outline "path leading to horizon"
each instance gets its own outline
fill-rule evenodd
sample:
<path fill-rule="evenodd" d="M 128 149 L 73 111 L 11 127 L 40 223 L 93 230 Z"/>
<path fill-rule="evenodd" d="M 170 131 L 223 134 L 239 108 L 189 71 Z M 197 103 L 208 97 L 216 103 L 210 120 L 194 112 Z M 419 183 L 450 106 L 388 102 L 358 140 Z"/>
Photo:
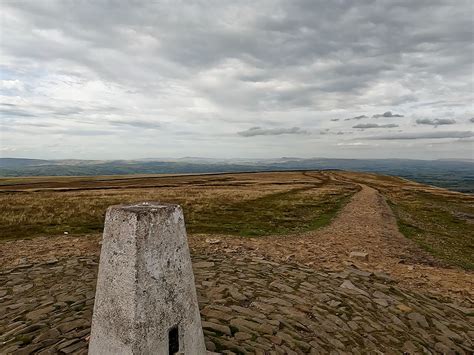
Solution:
<path fill-rule="evenodd" d="M 323 228 L 303 234 L 252 238 L 243 238 L 224 236 L 212 236 L 207 240 L 213 240 L 215 244 L 205 243 L 201 236 L 192 238 L 192 242 L 200 251 L 210 254 L 218 251 L 244 253 L 262 256 L 278 262 L 294 262 L 317 269 L 325 268 L 339 270 L 351 265 L 366 270 L 384 272 L 413 288 L 436 293 L 474 300 L 474 273 L 457 268 L 446 267 L 399 232 L 396 220 L 390 208 L 381 193 L 375 189 L 363 184 L 358 184 L 361 188 L 341 210 L 329 225 Z M 367 254 L 365 258 L 360 255 L 351 257 L 351 252 Z M 337 175 L 330 174 L 331 178 L 340 179 Z"/>

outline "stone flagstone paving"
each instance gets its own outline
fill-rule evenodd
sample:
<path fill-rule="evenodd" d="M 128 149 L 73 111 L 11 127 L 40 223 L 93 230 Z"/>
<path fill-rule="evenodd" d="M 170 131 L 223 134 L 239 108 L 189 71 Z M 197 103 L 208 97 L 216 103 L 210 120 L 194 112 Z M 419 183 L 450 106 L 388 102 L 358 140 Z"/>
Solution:
<path fill-rule="evenodd" d="M 474 350 L 474 310 L 403 289 L 387 276 L 353 269 L 338 273 L 317 271 L 287 264 L 278 264 L 257 258 L 224 255 L 208 257 L 193 255 L 193 261 L 204 331 L 208 350 L 231 354 L 359 354 L 373 353 L 398 354 L 403 353 L 416 354 L 421 353 L 472 354 Z M 77 258 L 73 257 L 40 264 L 24 265 L 0 271 L 0 354 L 86 354 L 90 330 L 98 257 Z"/>

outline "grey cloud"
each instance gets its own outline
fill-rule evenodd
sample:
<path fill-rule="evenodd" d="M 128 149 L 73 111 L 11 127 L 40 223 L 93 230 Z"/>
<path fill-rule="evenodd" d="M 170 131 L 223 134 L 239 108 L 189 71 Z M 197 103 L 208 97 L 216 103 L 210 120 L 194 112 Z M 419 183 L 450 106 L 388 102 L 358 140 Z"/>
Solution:
<path fill-rule="evenodd" d="M 367 137 L 364 139 L 377 140 L 405 140 L 428 139 L 433 139 L 456 138 L 467 138 L 474 137 L 474 132 L 470 131 L 439 131 L 437 132 L 419 132 L 409 133 L 395 134 Z"/>
<path fill-rule="evenodd" d="M 7 117 L 5 118 L 20 117 L 35 117 L 35 115 L 31 113 L 24 110 L 18 109 L 10 109 L 4 108 L 6 109 L 0 109 L 0 116 Z"/>
<path fill-rule="evenodd" d="M 358 120 L 367 118 L 369 117 L 365 115 L 362 115 L 358 116 L 350 118 L 346 118 L 345 121 L 354 120 Z"/>
<path fill-rule="evenodd" d="M 424 72 L 446 76 L 455 69 L 447 63 L 454 58 L 464 65 L 456 65 L 457 71 L 469 72 L 470 54 L 464 49 L 471 44 L 469 10 L 469 0 L 460 1 L 453 5 L 442 2 L 436 4 L 404 0 L 375 6 L 369 3 L 329 3 L 314 1 L 237 3 L 221 1 L 206 5 L 179 3 L 170 7 L 160 2 L 131 2 L 112 8 L 108 2 L 48 2 L 34 1 L 8 2 L 3 5 L 18 18 L 17 27 L 25 23 L 23 31 L 3 25 L 6 34 L 2 46 L 7 56 L 53 64 L 67 61 L 87 68 L 103 78 L 136 87 L 139 92 L 166 78 L 187 80 L 198 93 L 219 104 L 228 105 L 233 103 L 223 91 L 229 91 L 229 97 L 240 97 L 235 103 L 258 109 L 268 107 L 283 109 L 313 105 L 324 106 L 324 100 L 315 100 L 315 97 L 330 96 L 338 92 L 337 102 L 348 105 L 353 101 L 358 101 L 362 91 L 382 81 L 393 82 L 422 68 Z M 234 74 L 220 76 L 210 87 L 199 82 L 195 76 L 223 65 Z M 282 89 L 274 82 L 291 77 L 298 89 Z M 387 100 L 401 103 L 414 98 L 411 93 L 403 93 Z M 269 8 L 278 12 L 280 16 L 268 17 Z M 26 31 L 30 24 L 41 31 Z M 428 21 L 442 15 L 442 21 Z M 445 62 L 429 58 L 446 58 Z"/>
<path fill-rule="evenodd" d="M 25 126 L 41 128 L 47 128 L 54 127 L 54 125 L 50 123 L 45 123 L 27 122 L 23 123 L 22 121 L 21 126 Z"/>
<path fill-rule="evenodd" d="M 295 134 L 299 135 L 304 134 L 308 134 L 309 132 L 300 128 L 301 127 L 283 128 L 267 129 L 256 126 L 244 131 L 238 132 L 238 134 L 244 137 L 250 137 L 263 135 L 266 136 L 278 135 L 289 134 Z"/>
<path fill-rule="evenodd" d="M 341 119 L 336 118 L 335 119 L 331 119 L 331 121 L 336 122 L 340 120 Z"/>
<path fill-rule="evenodd" d="M 437 127 L 435 126 L 444 125 L 451 125 L 456 123 L 456 120 L 452 119 L 430 119 L 424 118 L 426 119 L 417 119 L 416 122 L 417 124 L 424 125 L 431 125 Z"/>
<path fill-rule="evenodd" d="M 157 122 L 144 121 L 138 120 L 129 120 L 123 121 L 112 120 L 108 121 L 108 123 L 114 126 L 129 126 L 146 129 L 157 129 L 161 128 L 161 124 Z"/>
<path fill-rule="evenodd" d="M 353 126 L 353 128 L 365 129 L 378 128 L 395 128 L 400 126 L 396 124 L 386 124 L 380 125 L 372 123 L 367 123 L 365 124 L 358 124 Z"/>
<path fill-rule="evenodd" d="M 107 130 L 98 130 L 80 129 L 73 129 L 57 130 L 51 131 L 51 133 L 56 134 L 68 135 L 77 136 L 103 136 L 112 135 L 115 133 Z"/>
<path fill-rule="evenodd" d="M 234 141 L 218 138 L 238 127 L 297 127 L 301 130 L 319 131 L 330 118 L 334 123 L 359 112 L 379 113 L 389 109 L 395 112 L 408 112 L 415 117 L 428 117 L 427 112 L 436 105 L 436 112 L 451 111 L 454 117 L 463 117 L 472 103 L 472 0 L 403 0 L 374 2 L 305 0 L 245 1 L 216 0 L 198 2 L 124 1 L 119 6 L 109 1 L 23 1 L 0 1 L 2 40 L 2 78 L 22 86 L 21 92 L 2 91 L 2 98 L 12 103 L 8 124 L 12 126 L 28 117 L 35 117 L 35 121 L 60 122 L 63 128 L 81 127 L 114 132 L 107 138 L 111 146 L 123 147 L 123 139 L 133 139 L 124 128 L 154 129 L 151 134 L 172 139 L 180 132 L 190 132 L 180 146 L 172 145 L 167 154 L 197 154 L 195 140 L 210 139 L 209 147 L 200 146 L 200 155 L 232 154 L 239 148 L 243 154 L 268 154 L 267 146 L 260 142 L 245 147 L 236 136 Z M 107 150 L 102 140 L 83 138 L 84 150 L 93 156 Z M 31 145 L 26 134 L 3 135 L 10 145 Z M 305 155 L 309 152 L 295 135 L 291 153 Z M 165 116 L 164 124 L 174 128 L 165 133 L 152 118 Z M 133 154 L 147 156 L 151 145 L 139 144 Z M 375 116 L 388 118 L 389 124 L 402 115 L 389 112 Z M 408 134 L 423 128 L 402 123 Z M 168 139 L 154 139 L 159 152 Z M 433 156 L 437 152 L 413 150 L 416 154 Z M 317 154 L 334 154 L 326 145 Z M 364 132 L 353 130 L 345 135 L 362 136 Z M 37 143 L 51 138 L 46 131 Z M 301 134 L 274 130 L 271 134 Z M 336 141 L 336 137 L 328 134 L 324 139 Z M 263 134 L 271 129 L 259 128 Z"/>
<path fill-rule="evenodd" d="M 61 108 L 43 107 L 40 106 L 39 108 L 43 109 L 48 113 L 50 113 L 55 116 L 67 116 L 76 115 L 80 114 L 84 112 L 84 108 L 76 107 L 65 107 Z"/>
<path fill-rule="evenodd" d="M 399 117 L 405 117 L 402 115 L 398 114 L 394 114 L 390 111 L 388 111 L 381 114 L 375 114 L 371 117 L 376 118 L 382 118 Z"/>
<path fill-rule="evenodd" d="M 471 119 L 470 117 L 470 122 L 474 123 L 474 117 L 472 117 Z"/>

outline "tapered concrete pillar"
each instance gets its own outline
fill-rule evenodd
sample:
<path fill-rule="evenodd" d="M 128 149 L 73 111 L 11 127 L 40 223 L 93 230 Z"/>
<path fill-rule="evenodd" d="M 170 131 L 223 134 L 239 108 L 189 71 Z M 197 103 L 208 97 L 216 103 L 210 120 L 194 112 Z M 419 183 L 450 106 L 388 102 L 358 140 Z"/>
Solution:
<path fill-rule="evenodd" d="M 134 205 L 122 205 L 109 207 L 106 215 L 91 333 L 89 353 L 94 355 L 115 354 L 149 354 L 166 355 L 178 352 L 195 355 L 206 354 L 192 267 L 187 240 L 183 215 L 181 207 L 177 205 L 160 204 L 155 202 L 146 202 Z"/>

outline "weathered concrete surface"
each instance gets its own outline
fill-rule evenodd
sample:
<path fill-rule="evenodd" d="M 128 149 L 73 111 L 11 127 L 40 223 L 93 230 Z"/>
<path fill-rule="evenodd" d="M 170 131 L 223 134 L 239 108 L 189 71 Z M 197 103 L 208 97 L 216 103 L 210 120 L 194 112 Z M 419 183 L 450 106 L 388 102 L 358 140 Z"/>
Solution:
<path fill-rule="evenodd" d="M 90 354 L 159 354 L 168 355 L 170 351 L 170 329 L 178 328 L 179 351 L 197 355 L 206 353 L 193 275 L 182 210 L 180 206 L 163 204 L 152 202 L 145 202 L 140 204 L 113 206 L 107 210 L 100 261 L 89 351 Z"/>

